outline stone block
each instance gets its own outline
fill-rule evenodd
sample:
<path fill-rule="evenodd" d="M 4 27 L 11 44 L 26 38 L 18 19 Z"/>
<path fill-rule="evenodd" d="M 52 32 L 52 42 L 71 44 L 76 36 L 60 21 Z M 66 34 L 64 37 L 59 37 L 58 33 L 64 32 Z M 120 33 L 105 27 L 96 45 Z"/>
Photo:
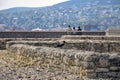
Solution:
<path fill-rule="evenodd" d="M 109 79 L 110 78 L 108 74 L 109 73 L 97 73 L 97 78 L 99 79 L 100 78 L 105 79 Z"/>
<path fill-rule="evenodd" d="M 86 69 L 94 69 L 95 68 L 95 64 L 92 62 L 81 62 L 83 63 L 83 67 Z"/>
<path fill-rule="evenodd" d="M 117 75 L 117 79 L 118 77 L 120 80 L 120 70 Z"/>
<path fill-rule="evenodd" d="M 120 67 L 110 67 L 110 71 L 115 71 L 119 72 L 120 71 Z"/>
<path fill-rule="evenodd" d="M 76 53 L 75 58 L 81 60 L 79 61 L 84 61 L 84 60 L 87 55 L 86 53 L 85 55 L 85 52 L 80 51 Z"/>
<path fill-rule="evenodd" d="M 99 56 L 99 60 L 98 65 L 96 62 L 96 66 L 104 68 L 105 67 L 109 67 L 110 66 L 109 59 L 109 54 L 102 54 Z"/>
<path fill-rule="evenodd" d="M 96 73 L 90 73 L 92 72 L 86 74 L 88 75 L 85 77 L 92 79 L 97 79 L 97 77 Z"/>
<path fill-rule="evenodd" d="M 108 72 L 109 79 L 110 78 L 116 78 L 118 74 L 118 72 Z"/>
<path fill-rule="evenodd" d="M 109 59 L 110 65 L 111 66 L 116 67 L 120 67 L 120 56 L 116 55 L 111 55 Z"/>
<path fill-rule="evenodd" d="M 86 69 L 85 72 L 88 73 L 94 73 L 96 71 L 93 69 Z"/>
<path fill-rule="evenodd" d="M 109 72 L 109 69 L 107 68 L 97 68 L 96 67 L 95 72 Z"/>
<path fill-rule="evenodd" d="M 98 62 L 99 60 L 99 54 L 93 54 L 89 55 L 88 53 L 88 57 L 87 55 L 84 59 L 84 61 L 91 62 Z"/>

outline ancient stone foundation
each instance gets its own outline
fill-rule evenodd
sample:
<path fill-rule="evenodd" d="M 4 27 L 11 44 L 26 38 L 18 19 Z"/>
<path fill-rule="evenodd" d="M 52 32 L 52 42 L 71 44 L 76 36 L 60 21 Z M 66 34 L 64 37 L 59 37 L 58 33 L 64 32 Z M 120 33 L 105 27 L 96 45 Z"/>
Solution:
<path fill-rule="evenodd" d="M 50 69 L 65 71 L 70 73 L 79 75 L 81 78 L 81 80 L 83 79 L 84 80 L 119 80 L 120 78 L 120 53 L 101 53 L 89 51 L 84 51 L 72 49 L 67 49 L 55 48 L 39 46 L 33 46 L 21 44 L 15 44 L 7 47 L 8 52 L 12 54 L 19 54 L 30 57 L 34 59 L 40 64 L 37 64 L 43 68 L 52 68 Z"/>
<path fill-rule="evenodd" d="M 120 52 L 120 41 L 109 41 L 103 40 L 105 41 L 99 40 L 65 40 L 66 41 L 65 45 L 61 48 L 68 49 L 74 49 L 78 50 L 91 51 L 102 53 L 105 52 L 113 53 L 116 52 Z M 15 44 L 23 44 L 35 46 L 42 46 L 53 47 L 54 48 L 59 42 L 64 41 L 64 40 L 58 41 L 26 41 L 22 40 L 24 41 L 11 41 L 7 43 L 7 47 L 8 46 Z"/>
<path fill-rule="evenodd" d="M 47 70 L 48 69 L 56 71 L 61 71 L 76 75 L 81 77 L 81 80 L 120 80 L 120 36 L 96 36 L 70 35 L 66 35 L 61 38 L 4 38 L 0 39 L 0 49 L 2 49 L 2 50 L 7 48 L 7 51 L 15 56 L 18 54 L 22 56 L 33 58 L 32 59 L 34 62 L 31 63 L 35 63 L 42 68 L 43 68 Z M 65 41 L 65 45 L 63 47 L 59 48 L 55 48 L 58 43 L 62 41 Z"/>

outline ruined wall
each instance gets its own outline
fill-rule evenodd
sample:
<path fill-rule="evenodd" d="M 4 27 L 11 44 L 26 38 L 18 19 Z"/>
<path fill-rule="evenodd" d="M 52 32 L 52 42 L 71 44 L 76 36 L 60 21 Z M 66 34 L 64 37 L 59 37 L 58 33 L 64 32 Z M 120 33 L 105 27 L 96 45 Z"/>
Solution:
<path fill-rule="evenodd" d="M 91 51 L 103 53 L 103 52 L 107 52 L 111 53 L 116 52 L 120 52 L 120 41 L 109 41 L 103 40 L 105 41 L 99 40 L 66 40 L 65 38 L 66 43 L 65 44 L 62 48 L 67 49 L 74 49 L 78 50 Z M 59 42 L 63 41 L 62 39 L 61 41 L 57 42 L 59 41 L 12 41 L 7 43 L 7 47 L 8 46 L 15 44 L 23 44 L 35 46 L 40 46 L 55 47 Z"/>
<path fill-rule="evenodd" d="M 83 80 L 88 80 L 92 79 L 97 80 L 101 79 L 114 80 L 119 80 L 120 78 L 120 54 L 118 53 L 111 53 L 113 54 L 105 53 L 99 53 L 95 52 L 85 51 L 70 49 L 61 49 L 57 48 L 43 47 L 38 47 L 20 44 L 13 44 L 15 45 L 8 46 L 7 49 L 9 53 L 14 54 L 20 54 L 26 56 L 31 57 L 38 62 L 39 66 L 41 66 L 43 68 L 50 68 L 56 70 L 60 70 L 68 72 L 73 74 L 77 74 L 80 75 Z"/>
<path fill-rule="evenodd" d="M 61 37 L 61 39 L 68 40 L 101 40 L 114 41 L 120 41 L 120 36 L 118 35 L 111 35 L 107 36 L 109 35 L 101 36 L 91 36 L 81 35 L 83 36 L 75 35 L 65 35 Z"/>
<path fill-rule="evenodd" d="M 0 50 L 5 50 L 6 48 L 6 44 L 8 41 L 12 41 L 14 39 L 0 39 Z"/>
<path fill-rule="evenodd" d="M 57 38 L 0 38 L 0 50 L 5 50 L 6 48 L 6 44 L 9 42 L 14 42 L 10 44 L 12 44 L 16 42 L 16 41 L 19 42 L 19 41 L 23 43 L 21 44 L 24 44 L 24 42 L 28 42 L 30 44 L 29 42 L 33 42 L 33 45 L 37 45 L 36 46 L 40 44 L 34 42 L 37 41 L 37 42 L 44 41 L 55 41 L 59 39 Z M 32 43 L 31 44 L 32 46 Z"/>
<path fill-rule="evenodd" d="M 106 35 L 120 35 L 120 28 L 111 28 L 106 31 Z"/>

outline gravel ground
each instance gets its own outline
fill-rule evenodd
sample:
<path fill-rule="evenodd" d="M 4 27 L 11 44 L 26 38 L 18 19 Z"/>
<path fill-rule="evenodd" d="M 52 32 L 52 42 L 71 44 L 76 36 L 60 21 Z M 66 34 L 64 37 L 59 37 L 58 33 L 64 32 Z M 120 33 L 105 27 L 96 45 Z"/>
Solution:
<path fill-rule="evenodd" d="M 60 71 L 55 71 L 51 69 L 43 69 L 39 66 L 34 65 L 33 67 L 33 65 L 31 66 L 28 65 L 30 60 L 31 59 L 26 59 L 22 57 L 21 59 L 20 55 L 18 58 L 18 56 L 14 56 L 10 54 L 9 54 L 5 51 L 1 50 L 3 51 L 0 51 L 0 80 L 81 80 L 79 76 L 80 75 L 76 75 Z"/>

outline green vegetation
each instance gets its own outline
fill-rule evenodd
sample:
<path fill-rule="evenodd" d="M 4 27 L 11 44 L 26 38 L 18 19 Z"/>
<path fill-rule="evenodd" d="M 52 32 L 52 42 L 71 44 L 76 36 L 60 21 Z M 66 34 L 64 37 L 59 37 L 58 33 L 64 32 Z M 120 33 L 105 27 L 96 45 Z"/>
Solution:
<path fill-rule="evenodd" d="M 98 25 L 99 28 L 104 30 L 110 26 L 119 27 L 120 27 L 120 4 L 119 6 L 120 1 L 118 0 L 111 0 L 107 0 L 104 2 L 103 0 L 99 1 L 90 0 L 86 1 L 88 2 L 84 1 L 81 4 L 79 0 L 74 0 L 70 1 L 55 5 L 50 7 L 32 9 L 28 8 L 30 9 L 23 8 L 23 12 L 21 7 L 20 11 L 18 11 L 19 9 L 17 8 L 16 10 L 15 8 L 11 10 L 7 11 L 9 10 L 4 11 L 6 10 L 0 12 L 0 24 L 4 24 L 9 27 L 7 28 L 2 29 L 3 30 L 7 30 L 5 29 L 12 30 L 14 29 L 19 30 L 31 30 L 38 27 L 42 29 L 49 29 L 47 30 L 54 29 L 60 27 L 66 28 L 69 24 L 72 26 L 76 26 L 80 25 L 81 26 L 90 24 L 91 25 Z M 74 5 L 73 3 L 74 1 Z M 101 27 L 102 25 L 102 29 Z M 1 30 L 1 26 L 0 29 Z"/>

